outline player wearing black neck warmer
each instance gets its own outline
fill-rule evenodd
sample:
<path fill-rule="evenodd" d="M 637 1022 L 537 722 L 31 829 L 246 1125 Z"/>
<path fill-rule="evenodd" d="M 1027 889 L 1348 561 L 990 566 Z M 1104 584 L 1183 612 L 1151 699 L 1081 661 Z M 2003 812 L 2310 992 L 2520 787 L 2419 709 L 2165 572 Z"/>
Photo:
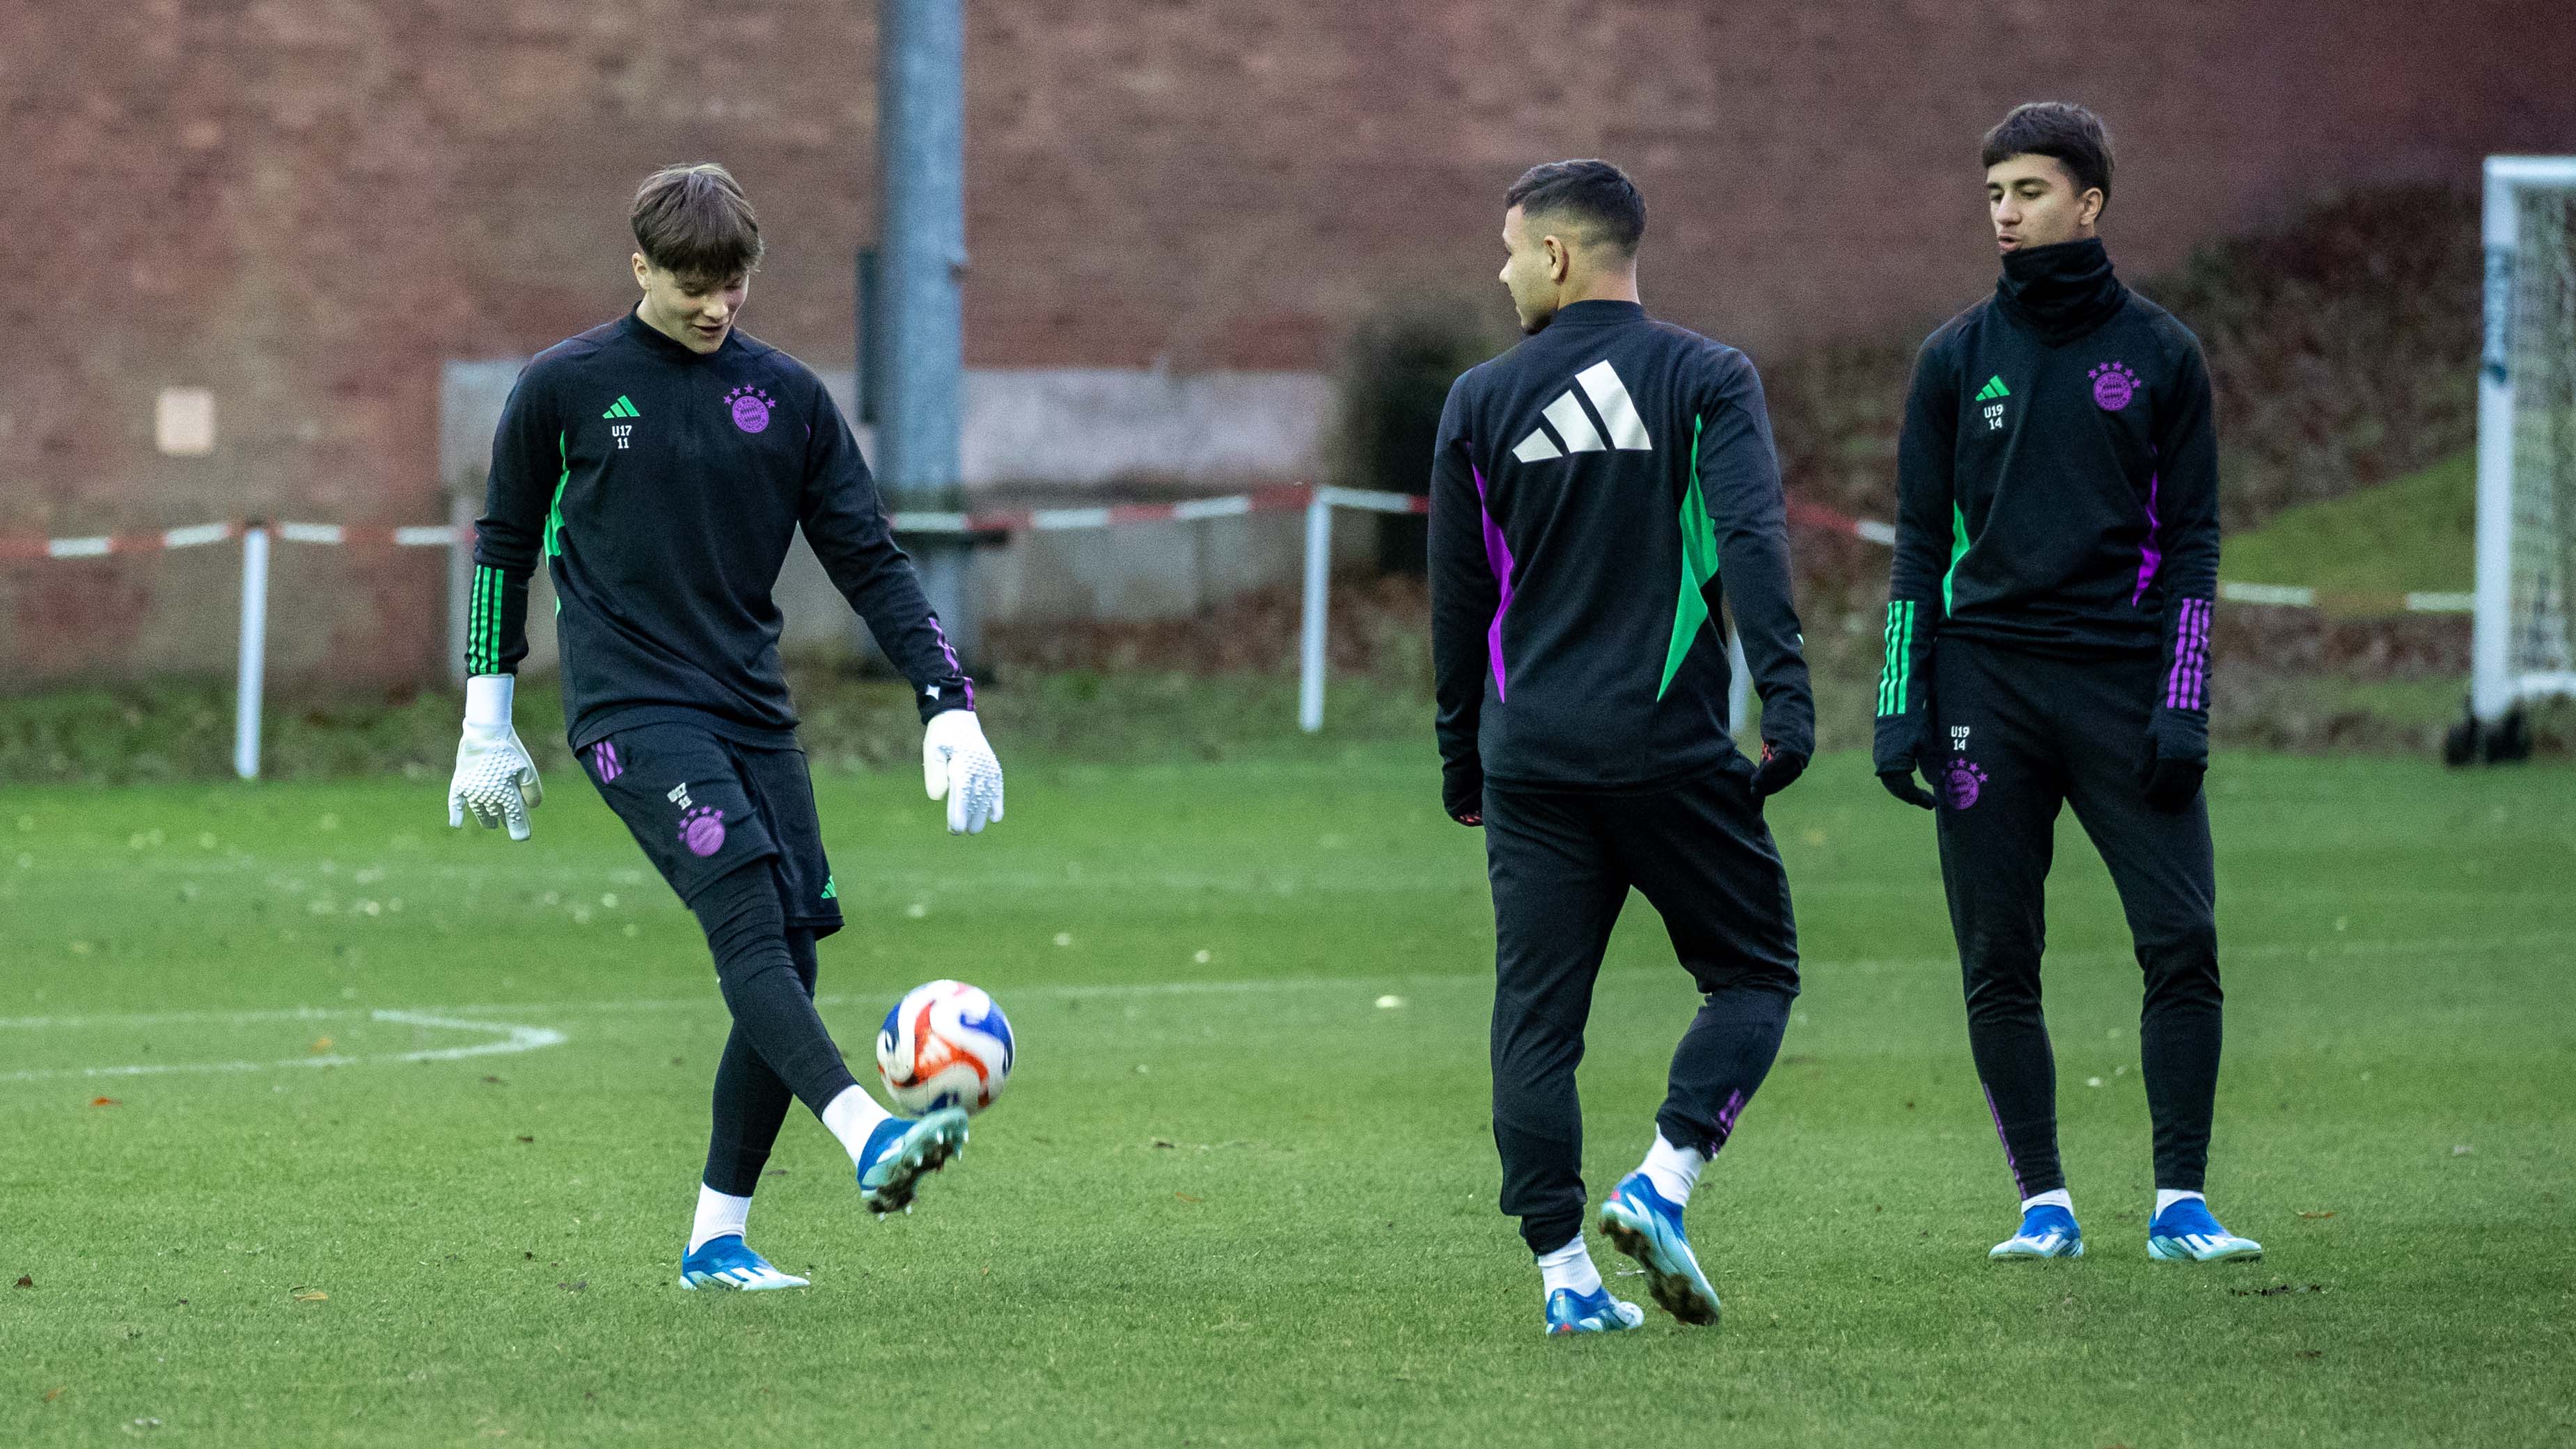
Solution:
<path fill-rule="evenodd" d="M 1875 735 L 1875 766 L 1892 794 L 1937 812 L 1939 852 L 1964 974 L 1972 1051 L 2027 1214 L 1996 1257 L 2059 1256 L 2082 1251 L 2056 1149 L 2053 1059 L 2039 1002 L 2044 890 L 2059 807 L 2070 804 L 2111 870 L 2146 978 L 2140 1037 L 2160 1200 L 2149 1248 L 2159 1258 L 2247 1257 L 2260 1247 L 2220 1230 L 2200 1203 L 2221 1040 L 2212 850 L 2201 779 L 2206 766 L 2208 641 L 2219 549 L 2210 379 L 2193 334 L 2119 281 L 2093 228 L 2110 189 L 2110 147 L 2097 116 L 2074 106 L 2021 106 L 1985 138 L 1986 183 L 2004 271 L 1996 291 L 1930 336 L 1918 358 L 1899 446 L 1900 502 Z"/>

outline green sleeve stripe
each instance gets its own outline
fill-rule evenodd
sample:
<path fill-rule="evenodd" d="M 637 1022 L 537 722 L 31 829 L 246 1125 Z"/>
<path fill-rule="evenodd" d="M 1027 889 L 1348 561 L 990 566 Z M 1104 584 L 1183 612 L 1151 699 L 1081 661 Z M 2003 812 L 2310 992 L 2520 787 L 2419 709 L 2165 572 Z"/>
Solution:
<path fill-rule="evenodd" d="M 1695 416 L 1690 482 L 1677 514 L 1681 545 L 1680 575 L 1673 628 L 1656 698 L 1661 701 L 1710 615 L 1705 595 L 1706 586 L 1718 576 L 1719 566 L 1716 526 L 1705 499 L 1698 470 L 1699 437 L 1704 422 Z"/>
<path fill-rule="evenodd" d="M 1971 544 L 1965 525 L 1963 511 L 1954 503 L 1953 513 L 1954 529 L 1953 554 L 1951 562 L 1943 577 L 1942 585 L 1945 616 L 1955 610 L 1953 600 L 1955 575 L 1960 563 Z"/>
<path fill-rule="evenodd" d="M 1911 697 L 1911 670 L 1916 613 L 1914 600 L 1890 601 L 1885 632 L 1885 660 L 1878 693 L 1877 712 L 1880 716 L 1901 715 L 1907 712 Z"/>

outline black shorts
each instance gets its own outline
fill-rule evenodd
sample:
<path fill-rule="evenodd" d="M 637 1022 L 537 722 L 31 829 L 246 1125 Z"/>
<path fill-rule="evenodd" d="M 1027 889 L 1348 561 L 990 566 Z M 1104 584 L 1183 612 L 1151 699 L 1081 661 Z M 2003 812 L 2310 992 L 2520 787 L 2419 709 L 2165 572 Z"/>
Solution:
<path fill-rule="evenodd" d="M 751 747 L 689 724 L 655 723 L 618 730 L 578 751 L 599 791 L 683 902 L 689 904 L 711 883 L 751 862 L 769 860 L 778 877 L 788 926 L 823 936 L 839 930 L 843 922 L 835 884 L 822 844 L 806 756 L 800 749 Z"/>

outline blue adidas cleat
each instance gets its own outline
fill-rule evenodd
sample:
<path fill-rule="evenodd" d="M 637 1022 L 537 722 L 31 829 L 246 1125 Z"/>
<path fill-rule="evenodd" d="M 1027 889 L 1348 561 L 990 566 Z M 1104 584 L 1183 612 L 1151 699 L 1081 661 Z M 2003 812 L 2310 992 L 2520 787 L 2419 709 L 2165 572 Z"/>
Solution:
<path fill-rule="evenodd" d="M 1545 1315 L 1546 1333 L 1550 1335 L 1617 1332 L 1641 1327 L 1645 1314 L 1638 1306 L 1613 1297 L 1605 1287 L 1588 1296 L 1580 1295 L 1570 1288 L 1559 1288 L 1548 1296 Z"/>
<path fill-rule="evenodd" d="M 1993 1247 L 1989 1255 L 1991 1259 L 2035 1259 L 2084 1256 L 2084 1245 L 2077 1221 L 2068 1209 L 2052 1204 L 2041 1204 L 2026 1211 L 2015 1235 Z"/>
<path fill-rule="evenodd" d="M 2263 1253 L 2261 1243 L 2231 1234 L 2213 1218 L 2202 1199 L 2185 1197 L 2158 1213 L 2148 1228 L 2148 1249 L 2151 1258 L 2162 1261 L 2188 1261 L 2205 1262 L 2260 1259 Z"/>
<path fill-rule="evenodd" d="M 967 1114 L 959 1108 L 944 1108 L 917 1120 L 890 1118 L 878 1125 L 869 1137 L 856 1175 L 866 1209 L 877 1215 L 909 1210 L 920 1179 L 961 1153 L 968 1138 Z"/>
<path fill-rule="evenodd" d="M 1718 1323 L 1721 1309 L 1719 1298 L 1698 1265 L 1683 1231 L 1682 1209 L 1660 1195 L 1643 1172 L 1633 1172 L 1619 1182 L 1601 1208 L 1600 1229 L 1620 1251 L 1644 1267 L 1649 1293 L 1659 1305 L 1685 1323 L 1704 1326 Z"/>
<path fill-rule="evenodd" d="M 781 1272 L 745 1244 L 741 1236 L 729 1234 L 711 1239 L 683 1257 L 680 1286 L 693 1290 L 703 1287 L 742 1291 L 761 1291 L 809 1286 L 808 1280 Z"/>

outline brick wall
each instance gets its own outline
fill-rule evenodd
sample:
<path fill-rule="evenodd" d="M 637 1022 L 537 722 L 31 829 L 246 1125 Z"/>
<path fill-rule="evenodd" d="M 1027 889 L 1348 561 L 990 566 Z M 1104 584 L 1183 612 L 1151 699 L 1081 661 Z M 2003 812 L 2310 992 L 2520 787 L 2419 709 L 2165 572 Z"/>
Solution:
<path fill-rule="evenodd" d="M 2125 145 L 2110 238 L 2133 272 L 2171 264 L 2199 237 L 2260 224 L 2333 187 L 2436 176 L 2469 184 L 2485 151 L 2576 149 L 2576 16 L 2562 0 L 2069 4 L 2019 0 L 1733 4 L 1311 0 L 975 0 L 970 6 L 969 360 L 980 365 L 1322 366 L 1349 316 L 1396 292 L 1456 287 L 1490 298 L 1498 190 L 1530 161 L 1602 153 L 1633 168 L 1653 205 L 1647 298 L 1661 313 L 1773 354 L 1850 333 L 1920 329 L 1982 288 L 1989 270 L 1969 153 L 1978 130 L 2015 99 L 2062 95 L 2103 108 Z M 775 244 L 748 325 L 819 364 L 849 360 L 849 251 L 871 227 L 875 8 L 864 0 L 376 0 L 0 0 L 0 87 L 17 174 L 0 221 L 14 359 L 0 374 L 0 533 L 77 533 L 269 513 L 357 523 L 436 519 L 439 362 L 532 351 L 627 304 L 623 199 L 651 165 L 716 156 L 743 175 Z M 221 668 L 230 573 L 204 556 L 0 565 L 0 672 L 18 681 Z M 439 564 L 298 551 L 281 560 L 280 670 L 380 680 L 435 676 L 443 643 Z M 171 384 L 214 389 L 223 441 L 210 458 L 164 459 L 152 447 L 153 397 Z"/>

